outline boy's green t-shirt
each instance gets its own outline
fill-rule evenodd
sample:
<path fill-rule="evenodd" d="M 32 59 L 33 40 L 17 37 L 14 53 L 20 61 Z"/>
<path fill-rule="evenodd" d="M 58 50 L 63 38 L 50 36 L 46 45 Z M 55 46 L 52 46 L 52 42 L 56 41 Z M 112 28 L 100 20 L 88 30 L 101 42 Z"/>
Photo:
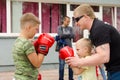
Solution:
<path fill-rule="evenodd" d="M 35 51 L 34 47 L 30 41 L 24 38 L 20 37 L 18 37 L 15 42 L 13 46 L 12 54 L 13 54 L 14 63 L 16 68 L 15 72 L 15 76 L 14 76 L 16 80 L 37 80 L 38 72 L 37 68 L 32 65 L 29 60 L 27 56 L 28 55 L 31 53 L 35 52 Z"/>

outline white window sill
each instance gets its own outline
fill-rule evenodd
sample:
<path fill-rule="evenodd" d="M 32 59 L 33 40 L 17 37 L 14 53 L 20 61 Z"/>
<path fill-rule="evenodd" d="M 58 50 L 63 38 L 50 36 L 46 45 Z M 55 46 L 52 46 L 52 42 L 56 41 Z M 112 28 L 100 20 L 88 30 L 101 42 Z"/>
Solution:
<path fill-rule="evenodd" d="M 0 37 L 4 37 L 2 38 L 7 37 L 18 37 L 20 33 L 0 33 Z M 51 36 L 55 37 L 57 34 L 58 33 L 50 33 Z M 34 36 L 37 37 L 42 33 L 38 33 Z"/>

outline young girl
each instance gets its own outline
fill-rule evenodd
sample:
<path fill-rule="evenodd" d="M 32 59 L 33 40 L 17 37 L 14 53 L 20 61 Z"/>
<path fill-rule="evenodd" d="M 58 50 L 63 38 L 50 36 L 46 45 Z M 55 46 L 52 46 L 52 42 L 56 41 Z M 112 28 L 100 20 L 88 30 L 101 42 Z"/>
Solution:
<path fill-rule="evenodd" d="M 85 66 L 83 67 L 72 67 L 73 73 L 77 75 L 78 75 L 78 80 L 97 80 L 96 71 L 96 66 Z M 81 58 L 87 58 L 93 54 L 91 53 L 93 49 L 93 46 L 90 40 L 86 38 L 82 38 L 76 42 L 76 51 L 80 59 Z"/>

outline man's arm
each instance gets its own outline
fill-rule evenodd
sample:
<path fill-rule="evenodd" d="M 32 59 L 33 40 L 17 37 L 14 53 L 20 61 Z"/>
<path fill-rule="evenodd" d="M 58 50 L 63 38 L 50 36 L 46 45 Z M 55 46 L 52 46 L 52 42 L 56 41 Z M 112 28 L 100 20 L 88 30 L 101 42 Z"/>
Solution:
<path fill-rule="evenodd" d="M 81 68 L 73 67 L 72 69 L 74 74 L 77 75 L 81 74 L 85 69 Z"/>
<path fill-rule="evenodd" d="M 107 43 L 102 45 L 101 45 L 97 47 L 96 48 L 96 54 L 90 56 L 84 59 L 85 58 L 78 59 L 80 58 L 74 57 L 70 57 L 66 58 L 66 63 L 67 63 L 71 66 L 75 66 L 73 67 L 77 66 L 75 67 L 87 66 L 91 66 L 98 65 L 109 62 L 110 54 L 110 48 L 109 43 Z"/>

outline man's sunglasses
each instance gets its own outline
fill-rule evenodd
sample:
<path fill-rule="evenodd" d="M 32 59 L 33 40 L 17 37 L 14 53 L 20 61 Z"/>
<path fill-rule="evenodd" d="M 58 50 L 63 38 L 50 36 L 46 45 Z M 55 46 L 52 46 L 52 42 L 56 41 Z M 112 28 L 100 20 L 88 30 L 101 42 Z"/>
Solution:
<path fill-rule="evenodd" d="M 76 18 L 75 17 L 75 22 L 78 22 L 84 15 L 81 16 Z"/>

